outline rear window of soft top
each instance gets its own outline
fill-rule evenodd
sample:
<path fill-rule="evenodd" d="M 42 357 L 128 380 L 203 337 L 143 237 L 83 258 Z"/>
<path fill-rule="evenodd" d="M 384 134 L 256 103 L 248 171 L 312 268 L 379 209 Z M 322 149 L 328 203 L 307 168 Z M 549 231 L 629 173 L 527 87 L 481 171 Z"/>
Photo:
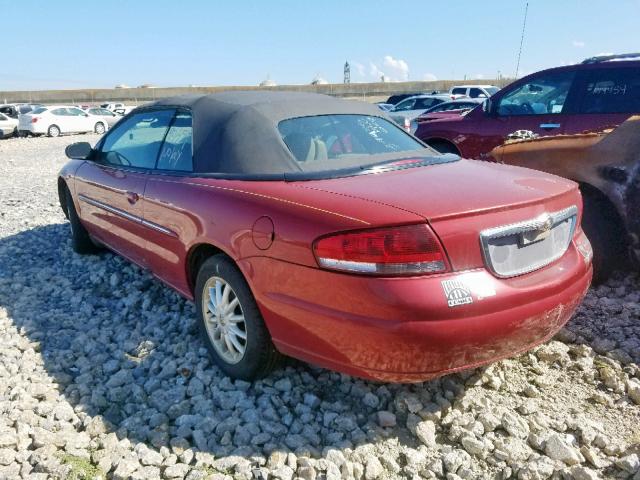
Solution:
<path fill-rule="evenodd" d="M 389 154 L 419 150 L 425 148 L 422 144 L 396 125 L 383 118 L 374 116 L 346 114 L 335 114 L 293 118 L 281 121 L 278 128 L 283 140 L 303 171 L 324 169 L 329 170 L 333 167 L 340 168 L 344 160 L 349 159 L 349 166 L 366 165 L 372 162 L 372 155 Z"/>

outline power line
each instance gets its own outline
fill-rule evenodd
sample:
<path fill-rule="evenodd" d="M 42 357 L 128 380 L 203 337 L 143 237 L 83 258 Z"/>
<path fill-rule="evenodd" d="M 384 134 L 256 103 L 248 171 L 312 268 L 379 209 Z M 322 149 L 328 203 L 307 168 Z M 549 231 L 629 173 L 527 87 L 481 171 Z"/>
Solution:
<path fill-rule="evenodd" d="M 526 24 L 528 9 L 528 2 L 526 2 L 525 11 L 522 30 L 521 36 L 520 47 L 518 53 L 516 70 L 515 75 L 516 80 L 518 78 L 519 68 L 524 39 Z"/>

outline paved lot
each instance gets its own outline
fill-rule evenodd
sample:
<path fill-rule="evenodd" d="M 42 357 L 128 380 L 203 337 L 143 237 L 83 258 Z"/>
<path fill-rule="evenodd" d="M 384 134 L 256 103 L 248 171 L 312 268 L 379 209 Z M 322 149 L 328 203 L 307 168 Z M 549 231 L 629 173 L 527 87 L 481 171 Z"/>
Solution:
<path fill-rule="evenodd" d="M 567 478 L 640 478 L 640 277 L 634 273 L 619 274 L 607 284 L 591 291 L 577 314 L 556 339 L 533 352 L 480 369 L 416 385 L 387 385 L 368 382 L 294 362 L 265 380 L 252 384 L 228 381 L 210 362 L 196 334 L 194 306 L 136 267 L 109 253 L 84 258 L 71 252 L 67 224 L 57 202 L 56 173 L 64 163 L 64 145 L 79 140 L 97 141 L 96 135 L 0 140 L 0 478 L 143 478 L 282 479 L 471 478 L 522 479 Z"/>

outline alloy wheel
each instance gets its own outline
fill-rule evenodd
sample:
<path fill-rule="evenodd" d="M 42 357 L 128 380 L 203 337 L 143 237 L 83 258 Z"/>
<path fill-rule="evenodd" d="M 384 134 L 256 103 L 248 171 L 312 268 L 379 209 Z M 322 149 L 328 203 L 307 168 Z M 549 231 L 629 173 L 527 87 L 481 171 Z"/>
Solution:
<path fill-rule="evenodd" d="M 235 364 L 241 361 L 245 354 L 247 343 L 247 335 L 245 319 L 239 299 L 231 287 L 224 279 L 215 276 L 208 279 L 204 286 L 202 298 L 202 310 L 204 314 L 205 327 L 209 338 L 215 350 L 226 363 Z"/>

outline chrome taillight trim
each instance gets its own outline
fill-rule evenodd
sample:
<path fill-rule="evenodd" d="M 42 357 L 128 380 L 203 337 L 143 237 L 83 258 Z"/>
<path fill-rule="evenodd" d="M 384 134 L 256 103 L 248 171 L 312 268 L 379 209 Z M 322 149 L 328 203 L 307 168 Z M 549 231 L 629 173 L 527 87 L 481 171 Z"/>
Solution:
<path fill-rule="evenodd" d="M 486 229 L 480 232 L 480 238 L 483 256 L 485 264 L 491 271 L 496 276 L 500 278 L 508 278 L 532 272 L 541 268 L 559 259 L 567 250 L 570 245 L 574 235 L 576 227 L 578 210 L 577 206 L 573 205 L 565 209 L 550 213 L 546 213 L 534 219 L 524 221 L 512 224 Z M 498 273 L 494 267 L 490 255 L 488 241 L 492 239 L 498 238 L 540 229 L 546 226 L 550 229 L 569 219 L 573 219 L 572 220 L 568 244 L 563 251 L 541 262 L 528 266 L 527 268 L 512 272 L 507 275 Z"/>
<path fill-rule="evenodd" d="M 415 275 L 446 272 L 447 268 L 446 264 L 442 261 L 415 262 L 407 263 L 383 263 L 361 262 L 318 257 L 318 262 L 321 267 L 332 270 L 353 273 L 357 273 L 373 275 Z"/>

